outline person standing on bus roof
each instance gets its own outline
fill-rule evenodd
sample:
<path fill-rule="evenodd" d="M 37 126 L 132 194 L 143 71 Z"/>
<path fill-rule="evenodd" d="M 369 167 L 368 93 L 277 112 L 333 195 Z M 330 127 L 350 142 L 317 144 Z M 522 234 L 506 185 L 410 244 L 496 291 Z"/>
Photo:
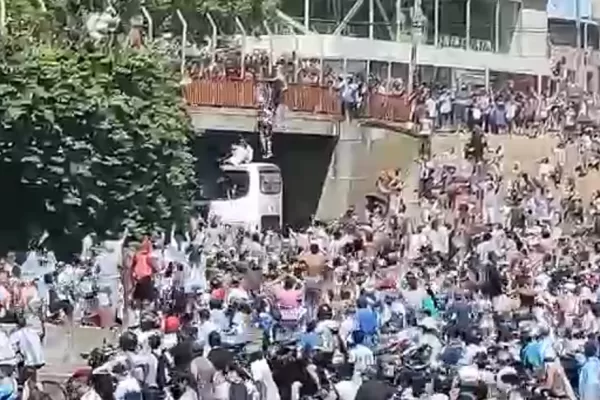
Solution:
<path fill-rule="evenodd" d="M 254 155 L 254 150 L 240 134 L 239 139 L 237 143 L 232 144 L 230 152 L 230 156 L 225 160 L 225 164 L 228 164 L 236 166 L 252 162 Z"/>

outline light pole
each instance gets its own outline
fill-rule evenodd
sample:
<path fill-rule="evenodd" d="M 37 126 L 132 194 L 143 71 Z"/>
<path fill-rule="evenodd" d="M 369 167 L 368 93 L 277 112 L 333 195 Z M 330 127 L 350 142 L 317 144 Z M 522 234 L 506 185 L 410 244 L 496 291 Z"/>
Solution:
<path fill-rule="evenodd" d="M 409 93 L 413 93 L 417 84 L 418 68 L 417 59 L 418 49 L 422 36 L 424 21 L 421 5 L 421 0 L 414 0 L 412 12 L 411 41 L 412 42 L 411 46 L 409 70 L 408 85 L 408 89 Z M 429 158 L 430 136 L 423 133 L 432 127 L 429 127 L 424 130 L 420 120 L 417 126 L 420 131 L 420 142 L 421 140 L 420 150 L 421 156 L 425 158 Z"/>
<path fill-rule="evenodd" d="M 5 33 L 6 19 L 6 1 L 4 0 L 0 0 L 0 35 L 4 35 Z"/>
<path fill-rule="evenodd" d="M 412 93 L 416 81 L 417 67 L 417 54 L 422 35 L 423 22 L 423 18 L 421 4 L 421 0 L 414 0 L 414 3 L 412 11 L 411 44 L 410 60 L 409 65 L 408 92 Z"/>
<path fill-rule="evenodd" d="M 587 43 L 583 44 L 582 42 L 581 27 L 581 0 L 575 0 L 576 34 L 576 42 L 577 50 L 576 54 L 577 58 L 577 85 L 583 88 L 586 79 L 586 75 L 584 63 L 584 48 L 587 47 Z"/>

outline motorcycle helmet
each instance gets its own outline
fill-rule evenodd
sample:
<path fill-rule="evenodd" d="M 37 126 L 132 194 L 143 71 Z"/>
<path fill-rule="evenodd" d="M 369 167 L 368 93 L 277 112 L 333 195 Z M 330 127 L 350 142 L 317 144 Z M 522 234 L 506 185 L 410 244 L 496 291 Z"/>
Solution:
<path fill-rule="evenodd" d="M 119 341 L 119 348 L 124 351 L 136 351 L 138 346 L 138 339 L 134 332 L 128 331 L 126 331 L 120 336 Z"/>
<path fill-rule="evenodd" d="M 4 384 L 0 385 L 0 400 L 13 400 L 17 398 L 17 393 L 14 386 L 11 384 Z"/>
<path fill-rule="evenodd" d="M 331 308 L 328 304 L 324 304 L 320 305 L 317 311 L 317 319 L 320 320 L 332 319 L 333 315 L 333 312 Z"/>
<path fill-rule="evenodd" d="M 217 331 L 212 331 L 208 336 L 208 343 L 210 347 L 217 347 L 221 346 L 221 341 L 222 343 L 221 336 Z"/>

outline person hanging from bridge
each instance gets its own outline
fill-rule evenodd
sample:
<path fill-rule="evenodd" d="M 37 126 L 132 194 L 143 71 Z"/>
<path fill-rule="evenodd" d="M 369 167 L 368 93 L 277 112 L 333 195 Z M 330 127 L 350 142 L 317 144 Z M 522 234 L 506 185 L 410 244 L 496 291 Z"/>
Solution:
<path fill-rule="evenodd" d="M 276 68 L 275 77 L 266 80 L 259 86 L 257 95 L 258 99 L 259 108 L 257 125 L 260 138 L 262 156 L 266 159 L 273 157 L 272 142 L 273 126 L 276 118 L 281 114 L 282 109 L 280 106 L 283 101 L 283 94 L 287 88 L 283 69 L 282 60 Z"/>
<path fill-rule="evenodd" d="M 258 98 L 259 107 L 257 124 L 258 132 L 260 136 L 260 140 L 262 156 L 266 159 L 272 157 L 272 137 L 273 125 L 276 109 L 273 104 L 274 92 L 273 87 L 268 81 L 259 87 Z"/>

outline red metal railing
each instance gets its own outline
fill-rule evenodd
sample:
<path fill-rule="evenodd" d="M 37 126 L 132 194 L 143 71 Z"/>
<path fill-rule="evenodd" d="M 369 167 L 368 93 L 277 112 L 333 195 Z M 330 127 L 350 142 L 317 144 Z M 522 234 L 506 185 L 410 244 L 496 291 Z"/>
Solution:
<path fill-rule="evenodd" d="M 183 89 L 183 94 L 188 106 L 193 107 L 199 106 L 245 108 L 256 108 L 256 83 L 252 81 L 220 80 L 194 80 Z M 337 92 L 330 88 L 313 85 L 289 84 L 284 96 L 284 104 L 293 111 L 323 114 L 337 116 L 341 115 L 341 109 L 339 96 Z M 367 104 L 361 114 L 363 117 L 396 122 L 405 122 L 409 120 L 410 108 L 404 96 L 400 96 L 376 94 L 372 94 L 367 97 Z"/>
<path fill-rule="evenodd" d="M 368 109 L 367 113 L 370 118 L 387 121 L 402 122 L 406 122 L 410 120 L 410 107 L 406 100 L 405 96 L 374 94 L 370 94 L 368 101 Z"/>

